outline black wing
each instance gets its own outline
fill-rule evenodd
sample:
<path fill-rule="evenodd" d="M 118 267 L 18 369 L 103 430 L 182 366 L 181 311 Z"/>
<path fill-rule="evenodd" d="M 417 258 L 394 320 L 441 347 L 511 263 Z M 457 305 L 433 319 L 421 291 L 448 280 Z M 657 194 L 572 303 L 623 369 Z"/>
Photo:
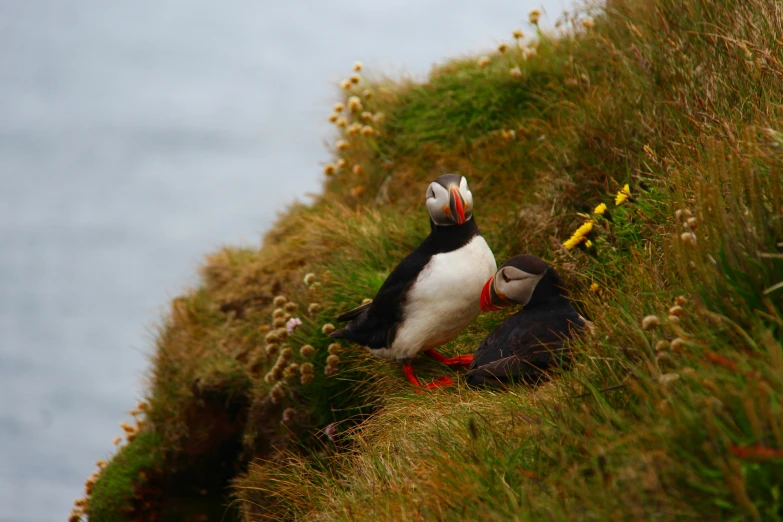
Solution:
<path fill-rule="evenodd" d="M 519 381 L 531 383 L 538 381 L 548 369 L 558 365 L 562 359 L 568 355 L 563 348 L 563 340 L 572 336 L 574 331 L 580 330 L 584 324 L 581 318 L 568 302 L 567 308 L 560 306 L 553 308 L 547 307 L 540 310 L 524 310 L 510 317 L 488 336 L 478 349 L 466 375 L 466 381 L 471 385 L 495 384 Z"/>
<path fill-rule="evenodd" d="M 339 316 L 338 321 L 351 320 L 345 329 L 333 332 L 330 337 L 341 339 L 347 339 L 371 348 L 385 348 L 391 345 L 396 334 L 396 329 L 402 318 L 402 312 L 407 291 L 427 264 L 433 255 L 431 247 L 428 243 L 429 236 L 420 246 L 405 258 L 391 273 L 381 287 L 371 303 L 358 307 Z"/>

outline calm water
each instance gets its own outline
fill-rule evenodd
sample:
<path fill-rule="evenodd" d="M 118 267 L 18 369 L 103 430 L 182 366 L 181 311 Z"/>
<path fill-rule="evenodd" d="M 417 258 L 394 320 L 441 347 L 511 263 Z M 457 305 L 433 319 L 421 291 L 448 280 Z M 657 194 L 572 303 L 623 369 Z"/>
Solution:
<path fill-rule="evenodd" d="M 540 2 L 515 0 L 460 3 L 444 0 L 425 2 L 310 1 L 270 3 L 265 1 L 137 0 L 122 3 L 99 0 L 0 0 L 0 521 L 64 520 L 98 459 L 110 456 L 120 423 L 139 398 L 156 320 L 170 298 L 195 281 L 194 273 L 203 256 L 223 244 L 255 244 L 285 204 L 320 189 L 320 162 L 329 159 L 322 142 L 331 134 L 326 119 L 339 80 L 349 73 L 352 62 L 360 58 L 370 70 L 422 75 L 435 60 L 492 47 L 525 20 L 527 11 Z M 545 4 L 553 15 L 564 3 L 550 0 Z"/>

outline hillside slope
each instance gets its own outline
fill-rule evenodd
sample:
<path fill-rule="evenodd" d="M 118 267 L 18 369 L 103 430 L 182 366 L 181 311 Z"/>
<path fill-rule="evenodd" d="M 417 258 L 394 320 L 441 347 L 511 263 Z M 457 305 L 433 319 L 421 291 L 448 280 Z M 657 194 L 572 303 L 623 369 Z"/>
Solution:
<path fill-rule="evenodd" d="M 435 68 L 425 83 L 356 77 L 345 81 L 334 119 L 337 136 L 322 195 L 314 204 L 293 206 L 279 220 L 258 250 L 225 248 L 208 257 L 201 271 L 201 286 L 175 300 L 161 326 L 144 401 L 115 458 L 88 480 L 88 498 L 77 501 L 92 521 L 137 520 L 305 519 L 309 520 L 766 519 L 783 517 L 783 411 L 783 112 L 783 6 L 773 0 L 608 0 L 605 8 L 581 9 L 564 16 L 557 34 L 540 34 L 535 24 L 488 56 L 459 59 Z M 326 334 L 335 316 L 372 296 L 396 263 L 429 233 L 423 192 L 433 177 L 455 171 L 470 179 L 478 225 L 500 262 L 517 253 L 535 253 L 555 265 L 571 289 L 581 313 L 596 323 L 595 333 L 572 343 L 574 366 L 536 389 L 517 387 L 503 392 L 471 390 L 464 386 L 418 395 L 404 381 L 398 367 L 372 357 L 356 346 L 332 344 Z M 469 354 L 506 314 L 484 314 L 445 351 Z M 416 361 L 425 380 L 451 371 L 433 362 Z M 593 223 L 589 237 L 570 237 L 585 222 Z M 302 321 L 289 335 L 285 326 L 292 317 Z"/>

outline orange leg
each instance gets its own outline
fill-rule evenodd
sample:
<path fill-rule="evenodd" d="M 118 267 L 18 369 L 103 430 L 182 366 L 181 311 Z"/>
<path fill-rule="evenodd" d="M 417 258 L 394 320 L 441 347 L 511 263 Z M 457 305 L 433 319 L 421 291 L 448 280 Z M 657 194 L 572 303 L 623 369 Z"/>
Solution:
<path fill-rule="evenodd" d="M 453 385 L 453 380 L 447 376 L 441 377 L 430 383 L 423 385 L 421 383 L 415 375 L 412 365 L 409 363 L 404 363 L 402 367 L 405 375 L 409 382 L 418 388 L 427 389 L 436 389 Z"/>
<path fill-rule="evenodd" d="M 470 354 L 453 357 L 447 357 L 440 353 L 435 350 L 426 350 L 424 353 L 435 360 L 444 364 L 448 366 L 465 366 L 470 365 L 473 359 L 473 354 Z"/>

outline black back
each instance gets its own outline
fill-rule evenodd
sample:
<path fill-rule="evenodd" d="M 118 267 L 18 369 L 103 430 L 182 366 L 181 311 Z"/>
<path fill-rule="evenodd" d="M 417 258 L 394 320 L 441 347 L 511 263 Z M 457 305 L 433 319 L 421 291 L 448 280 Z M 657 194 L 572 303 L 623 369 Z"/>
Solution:
<path fill-rule="evenodd" d="M 330 337 L 349 340 L 370 348 L 387 348 L 391 346 L 402 318 L 406 298 L 409 289 L 434 255 L 454 251 L 464 246 L 480 233 L 473 218 L 462 225 L 456 226 L 438 226 L 431 222 L 431 232 L 421 244 L 398 264 L 383 284 L 372 302 L 345 313 L 338 317 L 338 321 L 352 320 L 345 329 L 333 332 Z"/>
<path fill-rule="evenodd" d="M 468 384 L 474 386 L 524 381 L 531 384 L 540 380 L 549 369 L 568 359 L 569 354 L 564 351 L 563 341 L 577 333 L 585 326 L 584 322 L 565 295 L 550 294 L 550 298 L 527 306 L 522 310 L 508 318 L 486 338 L 477 350 L 465 378 Z"/>

